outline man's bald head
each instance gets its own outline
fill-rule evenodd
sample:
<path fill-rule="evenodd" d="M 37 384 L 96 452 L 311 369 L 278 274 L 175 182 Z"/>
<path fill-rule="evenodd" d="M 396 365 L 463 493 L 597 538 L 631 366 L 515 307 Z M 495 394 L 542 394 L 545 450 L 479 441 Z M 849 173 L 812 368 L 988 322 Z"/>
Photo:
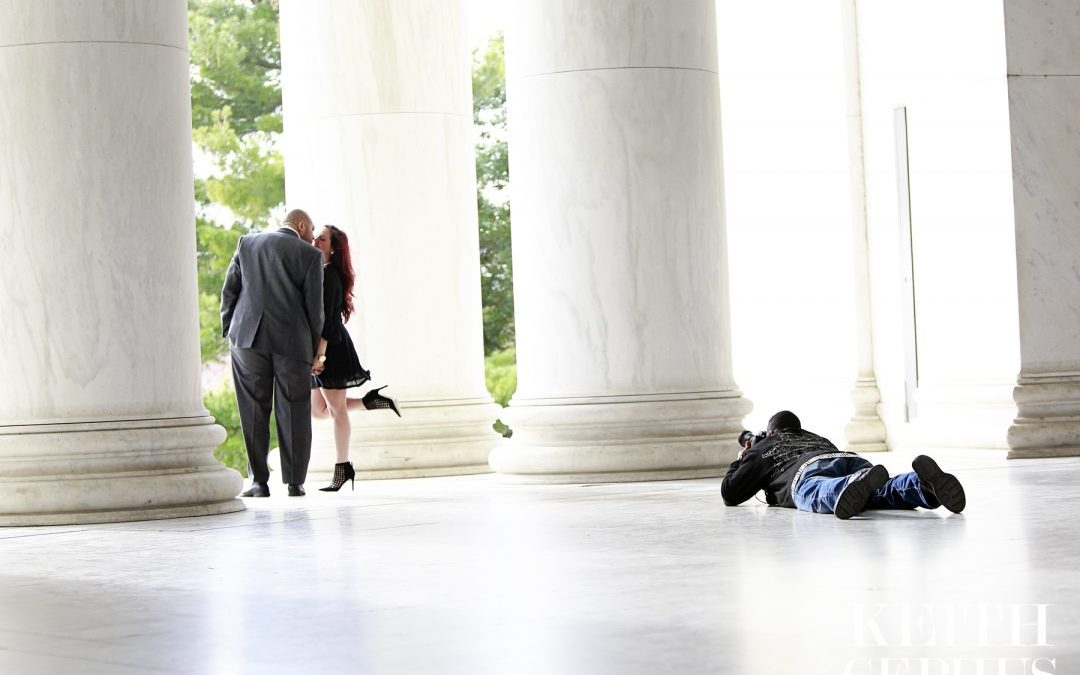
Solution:
<path fill-rule="evenodd" d="M 313 222 L 309 215 L 302 209 L 293 209 L 286 214 L 283 225 L 297 232 L 303 240 L 309 243 L 313 242 L 314 238 L 314 227 Z"/>

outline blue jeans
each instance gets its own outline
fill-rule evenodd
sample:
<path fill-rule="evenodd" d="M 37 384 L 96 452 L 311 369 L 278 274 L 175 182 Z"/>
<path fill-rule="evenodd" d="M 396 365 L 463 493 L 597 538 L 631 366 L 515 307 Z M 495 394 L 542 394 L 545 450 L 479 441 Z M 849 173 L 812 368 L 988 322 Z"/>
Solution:
<path fill-rule="evenodd" d="M 853 455 L 821 460 L 808 465 L 792 491 L 797 509 L 819 513 L 833 513 L 837 500 L 856 472 L 874 466 L 862 457 Z M 913 509 L 917 507 L 932 509 L 940 505 L 932 495 L 927 495 L 921 490 L 918 476 L 912 471 L 892 477 L 871 496 L 866 509 Z"/>

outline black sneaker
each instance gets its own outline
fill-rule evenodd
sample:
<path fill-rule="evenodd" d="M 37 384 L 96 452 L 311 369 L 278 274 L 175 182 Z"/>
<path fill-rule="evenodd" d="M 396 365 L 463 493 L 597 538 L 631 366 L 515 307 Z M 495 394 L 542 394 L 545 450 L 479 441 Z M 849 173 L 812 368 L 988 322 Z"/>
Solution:
<path fill-rule="evenodd" d="M 861 470 L 848 484 L 841 493 L 834 508 L 834 516 L 845 521 L 863 511 L 873 494 L 889 480 L 888 470 L 883 465 L 876 465 L 867 469 Z"/>
<path fill-rule="evenodd" d="M 920 487 L 939 501 L 942 506 L 954 513 L 960 513 L 966 507 L 966 498 L 964 490 L 960 482 L 954 475 L 944 472 L 932 458 L 921 454 L 912 461 L 912 467 L 920 480 Z"/>

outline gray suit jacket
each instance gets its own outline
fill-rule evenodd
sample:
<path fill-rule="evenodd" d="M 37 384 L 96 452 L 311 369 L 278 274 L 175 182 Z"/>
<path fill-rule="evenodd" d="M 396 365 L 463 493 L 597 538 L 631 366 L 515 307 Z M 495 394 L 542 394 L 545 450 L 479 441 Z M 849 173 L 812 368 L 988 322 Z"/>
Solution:
<path fill-rule="evenodd" d="M 242 236 L 228 269 L 221 297 L 222 335 L 229 338 L 233 347 L 262 349 L 272 353 L 309 362 L 313 360 L 318 345 L 323 324 L 323 256 L 319 250 L 300 239 L 295 232 L 287 228 Z"/>

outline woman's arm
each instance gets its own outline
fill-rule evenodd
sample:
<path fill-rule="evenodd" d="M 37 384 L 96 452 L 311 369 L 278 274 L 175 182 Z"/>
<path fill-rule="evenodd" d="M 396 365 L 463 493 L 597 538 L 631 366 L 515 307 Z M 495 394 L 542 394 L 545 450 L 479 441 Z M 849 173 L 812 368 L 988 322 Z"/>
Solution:
<path fill-rule="evenodd" d="M 322 372 L 325 368 L 325 357 L 327 344 L 327 340 L 325 338 L 321 338 L 314 358 L 312 363 L 311 372 L 316 375 Z"/>

